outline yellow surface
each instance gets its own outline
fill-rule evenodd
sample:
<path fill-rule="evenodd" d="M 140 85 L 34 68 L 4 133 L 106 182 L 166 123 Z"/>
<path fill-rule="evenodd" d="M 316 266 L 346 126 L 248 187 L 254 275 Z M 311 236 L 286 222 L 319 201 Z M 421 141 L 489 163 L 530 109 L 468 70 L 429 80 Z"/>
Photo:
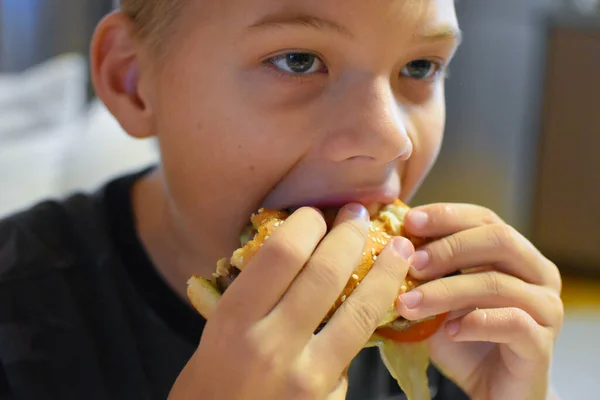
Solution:
<path fill-rule="evenodd" d="M 581 278 L 571 277 L 563 277 L 563 289 L 562 298 L 566 308 L 592 307 L 596 307 L 600 308 L 600 279 Z"/>

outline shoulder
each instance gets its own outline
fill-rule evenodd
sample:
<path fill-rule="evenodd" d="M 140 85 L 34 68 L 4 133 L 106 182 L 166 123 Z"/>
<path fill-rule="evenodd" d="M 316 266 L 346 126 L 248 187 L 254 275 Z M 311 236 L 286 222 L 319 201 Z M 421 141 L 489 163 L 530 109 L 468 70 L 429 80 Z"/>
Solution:
<path fill-rule="evenodd" d="M 95 358 L 87 330 L 85 316 L 88 308 L 85 295 L 94 289 L 94 279 L 88 279 L 95 267 L 87 262 L 86 252 L 82 250 L 82 243 L 87 242 L 88 238 L 82 238 L 82 231 L 101 219 L 96 209 L 94 197 L 78 195 L 62 201 L 45 201 L 29 209 L 10 216 L 0 221 L 0 399 L 10 395 L 21 398 L 74 398 L 51 394 L 58 388 L 72 390 L 77 386 L 58 376 L 62 374 L 85 374 L 77 369 L 77 365 L 84 365 Z M 91 240 L 102 235 L 89 232 Z"/>

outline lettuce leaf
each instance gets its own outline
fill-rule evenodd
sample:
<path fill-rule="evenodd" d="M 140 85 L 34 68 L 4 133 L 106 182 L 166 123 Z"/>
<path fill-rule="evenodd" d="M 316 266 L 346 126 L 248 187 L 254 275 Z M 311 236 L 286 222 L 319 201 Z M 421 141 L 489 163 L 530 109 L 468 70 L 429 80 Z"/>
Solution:
<path fill-rule="evenodd" d="M 378 347 L 383 361 L 390 373 L 397 382 L 406 395 L 408 400 L 431 400 L 427 372 L 430 362 L 428 348 L 426 342 L 414 343 L 400 343 L 375 335 L 374 335 L 365 347 Z"/>

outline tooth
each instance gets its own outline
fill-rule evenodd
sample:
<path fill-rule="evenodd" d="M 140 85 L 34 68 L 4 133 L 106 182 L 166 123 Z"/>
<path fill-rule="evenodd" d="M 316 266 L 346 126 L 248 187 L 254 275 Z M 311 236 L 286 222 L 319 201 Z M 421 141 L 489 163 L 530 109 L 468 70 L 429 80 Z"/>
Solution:
<path fill-rule="evenodd" d="M 374 203 L 367 206 L 367 210 L 369 213 L 372 218 L 380 209 L 381 209 L 383 205 L 380 203 Z"/>

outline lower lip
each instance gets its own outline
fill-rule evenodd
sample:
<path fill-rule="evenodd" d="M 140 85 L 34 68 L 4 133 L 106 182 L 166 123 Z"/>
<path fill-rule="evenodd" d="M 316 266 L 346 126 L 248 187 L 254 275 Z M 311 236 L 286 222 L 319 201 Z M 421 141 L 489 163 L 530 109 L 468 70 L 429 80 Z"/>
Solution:
<path fill-rule="evenodd" d="M 391 193 L 354 193 L 352 194 L 347 194 L 337 195 L 312 201 L 309 201 L 303 204 L 303 206 L 310 206 L 318 208 L 340 207 L 350 203 L 359 203 L 364 206 L 368 206 L 375 203 L 389 204 L 394 202 L 399 196 Z"/>

